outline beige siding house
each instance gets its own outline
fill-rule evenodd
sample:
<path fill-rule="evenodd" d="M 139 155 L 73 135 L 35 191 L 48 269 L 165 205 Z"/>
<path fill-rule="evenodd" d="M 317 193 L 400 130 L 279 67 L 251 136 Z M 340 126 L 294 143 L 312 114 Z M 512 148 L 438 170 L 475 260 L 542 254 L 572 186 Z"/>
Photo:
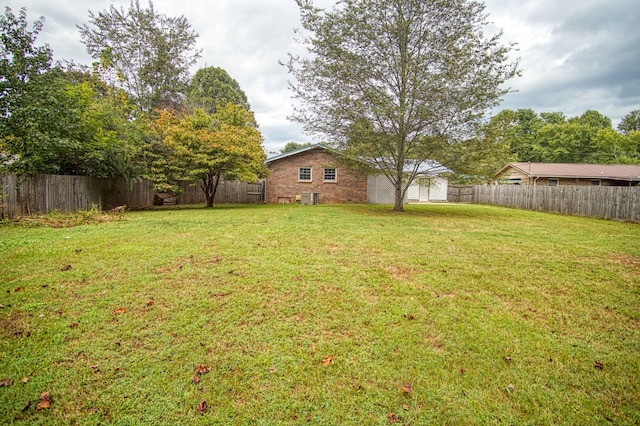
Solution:
<path fill-rule="evenodd" d="M 556 163 L 541 163 L 515 162 L 505 165 L 496 175 L 496 183 L 501 184 L 549 186 L 566 186 L 570 185 L 579 186 L 634 186 L 640 184 L 640 166 L 632 165 L 611 165 Z"/>

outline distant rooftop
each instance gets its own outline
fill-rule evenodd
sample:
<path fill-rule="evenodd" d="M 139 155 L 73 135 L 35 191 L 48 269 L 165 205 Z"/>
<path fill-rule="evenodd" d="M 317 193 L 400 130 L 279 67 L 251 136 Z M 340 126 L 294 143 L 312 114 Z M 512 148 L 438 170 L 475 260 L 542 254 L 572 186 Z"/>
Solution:
<path fill-rule="evenodd" d="M 519 162 L 514 162 L 508 164 L 499 171 L 497 175 L 501 174 L 509 168 L 514 168 L 527 175 L 534 177 L 571 178 L 614 179 L 612 180 L 636 181 L 640 181 L 640 166 L 619 164 L 612 165 L 590 164 L 556 163 L 541 163 Z"/>

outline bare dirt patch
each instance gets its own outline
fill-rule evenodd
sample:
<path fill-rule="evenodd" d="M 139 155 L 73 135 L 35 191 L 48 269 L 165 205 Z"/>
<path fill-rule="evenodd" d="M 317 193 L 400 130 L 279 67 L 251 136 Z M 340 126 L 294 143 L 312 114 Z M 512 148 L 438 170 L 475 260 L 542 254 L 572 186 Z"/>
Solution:
<path fill-rule="evenodd" d="M 620 254 L 615 254 L 610 257 L 610 260 L 614 263 L 625 266 L 629 266 L 637 268 L 640 268 L 640 256 L 635 256 Z"/>

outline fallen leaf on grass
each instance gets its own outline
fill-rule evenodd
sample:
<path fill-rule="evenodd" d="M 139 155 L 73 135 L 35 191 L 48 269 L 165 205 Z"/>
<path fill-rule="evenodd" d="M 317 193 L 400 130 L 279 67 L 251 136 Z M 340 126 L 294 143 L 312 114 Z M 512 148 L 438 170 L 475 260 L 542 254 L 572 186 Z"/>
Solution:
<path fill-rule="evenodd" d="M 155 302 L 152 300 L 148 300 L 146 303 L 147 306 L 153 306 Z"/>
<path fill-rule="evenodd" d="M 403 389 L 403 393 L 405 393 L 406 394 L 411 392 L 412 386 L 410 382 L 408 382 L 404 384 Z"/>
<path fill-rule="evenodd" d="M 200 413 L 205 413 L 207 410 L 207 404 L 206 400 L 204 400 L 198 404 L 197 408 Z"/>
<path fill-rule="evenodd" d="M 594 364 L 594 368 L 601 369 L 605 368 L 604 367 L 604 364 L 596 360 Z"/>
<path fill-rule="evenodd" d="M 14 292 L 19 292 L 23 290 L 25 288 L 21 287 L 18 287 L 14 289 Z"/>
<path fill-rule="evenodd" d="M 211 371 L 211 368 L 206 366 L 202 364 L 200 364 L 194 368 L 194 373 L 199 376 L 202 374 L 207 373 Z"/>
<path fill-rule="evenodd" d="M 403 407 L 403 410 L 407 411 L 409 410 L 409 406 L 407 404 L 403 404 L 402 409 Z"/>
<path fill-rule="evenodd" d="M 0 380 L 0 387 L 8 387 L 12 385 L 13 381 L 12 379 L 8 378 L 6 379 L 4 379 Z"/>
<path fill-rule="evenodd" d="M 21 380 L 22 383 L 24 384 L 28 383 L 29 380 L 28 377 L 23 377 Z"/>
<path fill-rule="evenodd" d="M 201 380 L 202 379 L 198 376 L 194 376 L 192 380 L 193 383 L 196 384 L 200 382 Z"/>
<path fill-rule="evenodd" d="M 78 325 L 78 323 L 76 322 L 74 322 L 68 325 L 70 326 L 68 327 L 72 328 L 76 328 Z"/>
<path fill-rule="evenodd" d="M 64 266 L 59 270 L 63 271 L 67 271 L 72 269 L 72 266 L 69 264 Z"/>
<path fill-rule="evenodd" d="M 120 307 L 110 312 L 115 315 L 116 314 L 122 314 L 126 312 L 126 309 L 122 307 Z"/>
<path fill-rule="evenodd" d="M 44 392 L 40 394 L 39 402 L 36 407 L 36 410 L 46 409 L 50 408 L 51 402 L 50 393 L 48 392 Z"/>
<path fill-rule="evenodd" d="M 328 366 L 332 363 L 333 363 L 335 356 L 333 355 L 329 355 L 331 356 L 324 357 L 321 362 L 324 367 Z"/>
<path fill-rule="evenodd" d="M 460 369 L 460 374 L 465 374 L 466 372 L 467 371 L 463 368 Z"/>
<path fill-rule="evenodd" d="M 393 413 L 389 413 L 388 416 L 389 423 L 394 424 L 395 424 L 398 420 L 397 416 Z"/>

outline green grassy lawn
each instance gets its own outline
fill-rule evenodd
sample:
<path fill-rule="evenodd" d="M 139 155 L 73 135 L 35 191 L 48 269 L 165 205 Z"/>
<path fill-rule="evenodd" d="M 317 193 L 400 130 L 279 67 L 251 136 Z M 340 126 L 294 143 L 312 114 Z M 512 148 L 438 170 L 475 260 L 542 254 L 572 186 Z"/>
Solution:
<path fill-rule="evenodd" d="M 30 424 L 412 424 L 567 424 L 640 424 L 640 225 L 482 206 L 437 204 L 408 206 L 405 214 L 392 213 L 390 206 L 336 205 L 218 206 L 213 209 L 191 208 L 125 213 L 123 220 L 67 228 L 0 226 L 0 381 L 0 415 L 0 423 Z"/>

